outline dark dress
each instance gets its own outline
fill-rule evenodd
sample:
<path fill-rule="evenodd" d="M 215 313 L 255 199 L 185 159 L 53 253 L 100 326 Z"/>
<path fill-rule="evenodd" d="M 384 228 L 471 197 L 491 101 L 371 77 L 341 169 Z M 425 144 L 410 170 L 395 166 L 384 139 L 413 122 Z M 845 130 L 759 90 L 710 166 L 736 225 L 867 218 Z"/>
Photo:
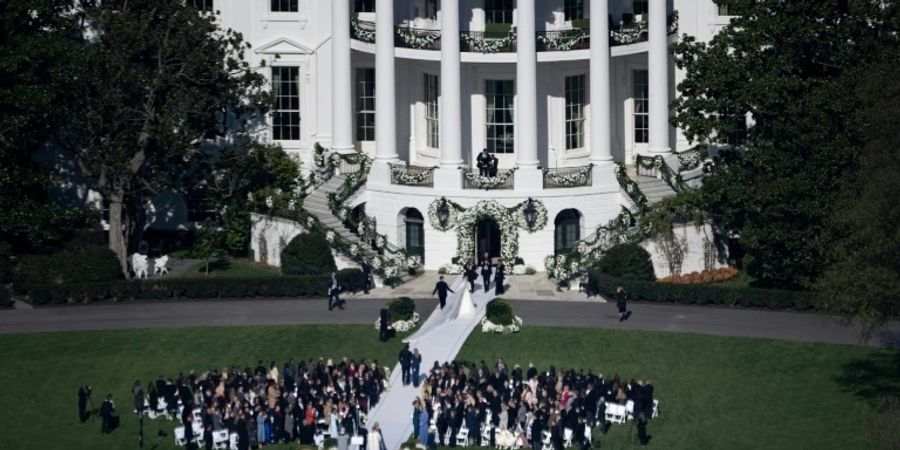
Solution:
<path fill-rule="evenodd" d="M 505 290 L 504 284 L 505 280 L 505 267 L 502 263 L 496 267 L 495 284 L 495 291 L 497 295 L 503 294 Z"/>

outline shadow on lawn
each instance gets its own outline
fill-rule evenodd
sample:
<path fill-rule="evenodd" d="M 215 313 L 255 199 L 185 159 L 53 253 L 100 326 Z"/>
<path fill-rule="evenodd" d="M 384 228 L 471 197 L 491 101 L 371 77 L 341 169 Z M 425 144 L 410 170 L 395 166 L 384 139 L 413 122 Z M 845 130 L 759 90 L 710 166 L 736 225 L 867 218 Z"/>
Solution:
<path fill-rule="evenodd" d="M 883 399 L 900 397 L 900 351 L 879 353 L 871 357 L 860 359 L 855 359 L 843 365 L 841 373 L 836 377 L 836 382 L 845 390 L 864 399 L 874 405 L 879 404 Z"/>

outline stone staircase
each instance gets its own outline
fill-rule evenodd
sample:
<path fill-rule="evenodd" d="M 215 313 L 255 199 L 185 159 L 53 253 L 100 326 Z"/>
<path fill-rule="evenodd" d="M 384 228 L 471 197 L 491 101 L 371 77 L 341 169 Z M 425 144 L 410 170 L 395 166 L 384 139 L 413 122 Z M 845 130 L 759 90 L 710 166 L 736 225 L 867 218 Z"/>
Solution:
<path fill-rule="evenodd" d="M 630 178 L 636 182 L 640 190 L 645 195 L 650 205 L 668 197 L 673 196 L 677 193 L 663 180 L 653 177 L 638 175 L 634 165 L 627 169 L 627 173 Z"/>

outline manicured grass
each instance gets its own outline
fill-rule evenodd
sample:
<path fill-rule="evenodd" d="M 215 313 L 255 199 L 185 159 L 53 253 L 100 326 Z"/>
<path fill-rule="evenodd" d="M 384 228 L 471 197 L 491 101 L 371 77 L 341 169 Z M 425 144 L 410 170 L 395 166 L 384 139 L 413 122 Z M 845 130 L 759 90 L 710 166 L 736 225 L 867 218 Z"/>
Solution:
<path fill-rule="evenodd" d="M 668 333 L 531 327 L 516 335 L 484 335 L 476 330 L 465 344 L 459 359 L 492 363 L 500 356 L 509 364 L 581 368 L 652 381 L 662 414 L 649 425 L 651 448 L 678 449 L 723 448 L 733 449 L 872 448 L 865 433 L 874 412 L 872 399 L 884 393 L 900 393 L 900 352 L 858 347 Z M 373 326 L 310 326 L 227 327 L 0 335 L 0 422 L 9 433 L 0 433 L 0 449 L 135 449 L 138 423 L 131 411 L 130 388 L 136 378 L 144 384 L 158 376 L 231 365 L 252 366 L 260 359 L 282 363 L 288 358 L 377 358 L 382 365 L 393 366 L 401 344 L 399 338 L 382 345 Z M 96 407 L 107 392 L 113 393 L 123 425 L 111 435 L 101 435 L 99 421 L 82 425 L 77 420 L 76 394 L 79 384 L 93 384 Z M 145 420 L 145 448 L 174 449 L 172 434 L 175 422 Z M 638 448 L 629 425 L 618 425 L 599 438 L 604 448 Z M 165 438 L 156 437 L 159 430 L 169 433 Z M 285 450 L 294 446 L 270 447 Z"/>
<path fill-rule="evenodd" d="M 371 326 L 318 326 L 229 327 L 54 333 L 0 336 L 0 410 L 0 421 L 5 432 L 0 434 L 0 449 L 110 449 L 137 449 L 138 420 L 133 412 L 130 390 L 135 380 L 140 380 L 146 389 L 146 384 L 160 375 L 175 378 L 178 373 L 237 365 L 241 367 L 255 367 L 257 360 L 276 361 L 281 365 L 288 359 L 330 358 L 377 359 L 381 365 L 393 367 L 402 344 L 398 338 L 382 344 L 378 339 L 378 332 Z M 109 435 L 100 435 L 100 419 L 82 425 L 77 418 L 77 389 L 82 384 L 92 384 L 94 405 L 99 408 L 106 393 L 112 393 L 121 418 L 121 427 Z M 177 423 L 163 419 L 144 419 L 145 449 L 175 449 L 173 431 Z M 157 437 L 157 431 L 165 431 L 168 437 Z M 268 448 L 296 449 L 294 445 Z"/>
<path fill-rule="evenodd" d="M 550 366 L 591 370 L 611 376 L 617 372 L 621 378 L 651 380 L 655 387 L 655 396 L 660 402 L 660 416 L 648 425 L 652 448 L 665 449 L 793 449 L 804 448 L 827 449 L 872 448 L 866 437 L 868 424 L 874 415 L 874 393 L 900 393 L 900 352 L 848 346 L 798 343 L 771 340 L 715 337 L 695 334 L 530 327 L 526 325 L 520 333 L 513 335 L 471 334 L 458 359 L 493 363 L 499 355 L 510 365 L 519 364 L 525 369 L 530 361 L 545 370 Z M 628 424 L 613 426 L 608 434 L 599 438 L 604 448 L 638 448 L 636 434 Z"/>
<path fill-rule="evenodd" d="M 230 259 L 221 261 L 211 261 L 209 267 L 209 274 L 207 275 L 206 270 L 207 266 L 205 261 L 200 262 L 186 271 L 180 276 L 189 278 L 200 277 L 239 278 L 269 278 L 281 276 L 280 272 L 276 269 L 269 266 L 244 259 Z"/>

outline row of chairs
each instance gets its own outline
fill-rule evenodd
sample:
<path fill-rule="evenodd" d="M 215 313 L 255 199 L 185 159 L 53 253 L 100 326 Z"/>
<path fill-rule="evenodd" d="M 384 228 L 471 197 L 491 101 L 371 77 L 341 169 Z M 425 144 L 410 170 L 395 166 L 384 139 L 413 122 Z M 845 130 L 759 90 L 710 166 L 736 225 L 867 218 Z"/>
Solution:
<path fill-rule="evenodd" d="M 231 433 L 226 429 L 214 430 L 212 434 L 213 442 L 213 448 L 219 450 L 238 450 L 237 441 L 237 434 Z M 185 434 L 185 426 L 180 426 L 174 429 L 175 444 L 178 446 L 184 446 L 188 444 Z M 202 426 L 196 423 L 192 423 L 193 438 L 190 442 L 202 444 Z"/>
<path fill-rule="evenodd" d="M 605 416 L 606 420 L 612 423 L 616 423 L 621 424 L 634 419 L 634 402 L 629 399 L 625 405 L 611 404 L 607 404 Z M 659 401 L 655 399 L 653 401 L 652 418 L 657 417 L 659 413 L 658 410 Z"/>

